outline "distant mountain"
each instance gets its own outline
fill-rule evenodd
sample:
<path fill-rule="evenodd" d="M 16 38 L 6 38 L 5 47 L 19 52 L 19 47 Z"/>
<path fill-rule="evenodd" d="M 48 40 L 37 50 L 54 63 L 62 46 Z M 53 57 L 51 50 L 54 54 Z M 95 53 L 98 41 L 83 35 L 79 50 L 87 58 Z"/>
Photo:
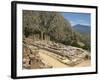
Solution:
<path fill-rule="evenodd" d="M 74 26 L 73 27 L 74 30 L 79 32 L 79 33 L 87 35 L 90 35 L 90 26 L 78 24 Z"/>

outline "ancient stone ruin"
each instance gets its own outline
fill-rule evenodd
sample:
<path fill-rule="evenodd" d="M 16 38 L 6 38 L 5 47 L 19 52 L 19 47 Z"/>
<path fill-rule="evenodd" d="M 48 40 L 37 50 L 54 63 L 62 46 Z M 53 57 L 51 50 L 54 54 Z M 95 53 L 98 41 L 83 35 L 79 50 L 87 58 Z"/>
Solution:
<path fill-rule="evenodd" d="M 23 68 L 27 69 L 27 68 L 31 69 L 42 68 L 49 68 L 53 67 L 53 66 L 46 63 L 44 62 L 46 61 L 42 60 L 41 56 L 39 54 L 39 50 L 42 49 L 53 53 L 49 54 L 48 53 L 46 54 L 56 59 L 62 63 L 67 65 L 70 66 L 74 66 L 81 63 L 82 62 L 86 60 L 90 60 L 91 58 L 91 57 L 88 51 L 84 50 L 80 48 L 69 46 L 59 43 L 53 42 L 54 41 L 49 41 L 47 42 L 43 40 L 44 41 L 35 41 L 37 40 L 33 41 L 32 39 L 28 39 L 28 38 L 24 40 L 23 49 Z"/>
<path fill-rule="evenodd" d="M 24 44 L 23 45 L 23 69 L 32 69 L 45 68 L 49 68 L 53 67 L 44 63 L 43 62 L 41 58 L 38 53 L 39 51 L 40 50 L 36 47 L 31 46 Z"/>

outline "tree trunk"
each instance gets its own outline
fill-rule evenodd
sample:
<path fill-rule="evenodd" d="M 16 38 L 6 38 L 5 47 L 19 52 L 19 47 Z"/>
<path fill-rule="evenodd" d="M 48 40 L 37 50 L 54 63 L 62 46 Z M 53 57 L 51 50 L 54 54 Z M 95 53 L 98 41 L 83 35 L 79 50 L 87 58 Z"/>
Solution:
<path fill-rule="evenodd" d="M 41 32 L 41 40 L 43 40 L 43 32 Z"/>

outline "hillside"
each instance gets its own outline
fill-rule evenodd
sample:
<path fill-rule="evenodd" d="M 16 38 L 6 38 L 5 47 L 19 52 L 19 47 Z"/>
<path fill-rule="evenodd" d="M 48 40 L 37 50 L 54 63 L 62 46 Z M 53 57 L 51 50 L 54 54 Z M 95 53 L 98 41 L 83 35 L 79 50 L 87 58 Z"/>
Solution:
<path fill-rule="evenodd" d="M 69 21 L 64 19 L 64 18 L 60 13 L 56 12 L 51 12 L 37 11 L 23 10 L 23 34 L 24 32 L 23 36 L 27 38 L 31 36 L 32 37 L 38 38 L 40 40 L 44 40 L 48 38 L 50 38 L 49 40 L 56 42 L 58 42 L 66 45 L 70 45 L 83 48 L 88 49 L 87 44 L 84 37 L 79 33 L 78 32 L 73 30 Z M 83 45 L 82 47 L 79 43 L 82 43 Z"/>
<path fill-rule="evenodd" d="M 90 32 L 90 26 L 78 24 L 76 25 L 74 25 L 73 28 L 76 32 L 80 33 L 84 38 L 83 41 L 85 41 L 85 43 L 90 49 L 91 40 L 89 39 L 91 38 L 90 35 L 91 30 Z"/>

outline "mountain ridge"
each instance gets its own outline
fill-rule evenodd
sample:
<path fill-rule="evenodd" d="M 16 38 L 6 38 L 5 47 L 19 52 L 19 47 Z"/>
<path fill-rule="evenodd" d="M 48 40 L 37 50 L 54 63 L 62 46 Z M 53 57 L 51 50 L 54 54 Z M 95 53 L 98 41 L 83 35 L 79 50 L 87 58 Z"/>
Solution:
<path fill-rule="evenodd" d="M 87 34 L 90 35 L 90 26 L 88 25 L 77 24 L 73 26 L 73 29 L 77 31 L 82 34 L 87 35 Z"/>

